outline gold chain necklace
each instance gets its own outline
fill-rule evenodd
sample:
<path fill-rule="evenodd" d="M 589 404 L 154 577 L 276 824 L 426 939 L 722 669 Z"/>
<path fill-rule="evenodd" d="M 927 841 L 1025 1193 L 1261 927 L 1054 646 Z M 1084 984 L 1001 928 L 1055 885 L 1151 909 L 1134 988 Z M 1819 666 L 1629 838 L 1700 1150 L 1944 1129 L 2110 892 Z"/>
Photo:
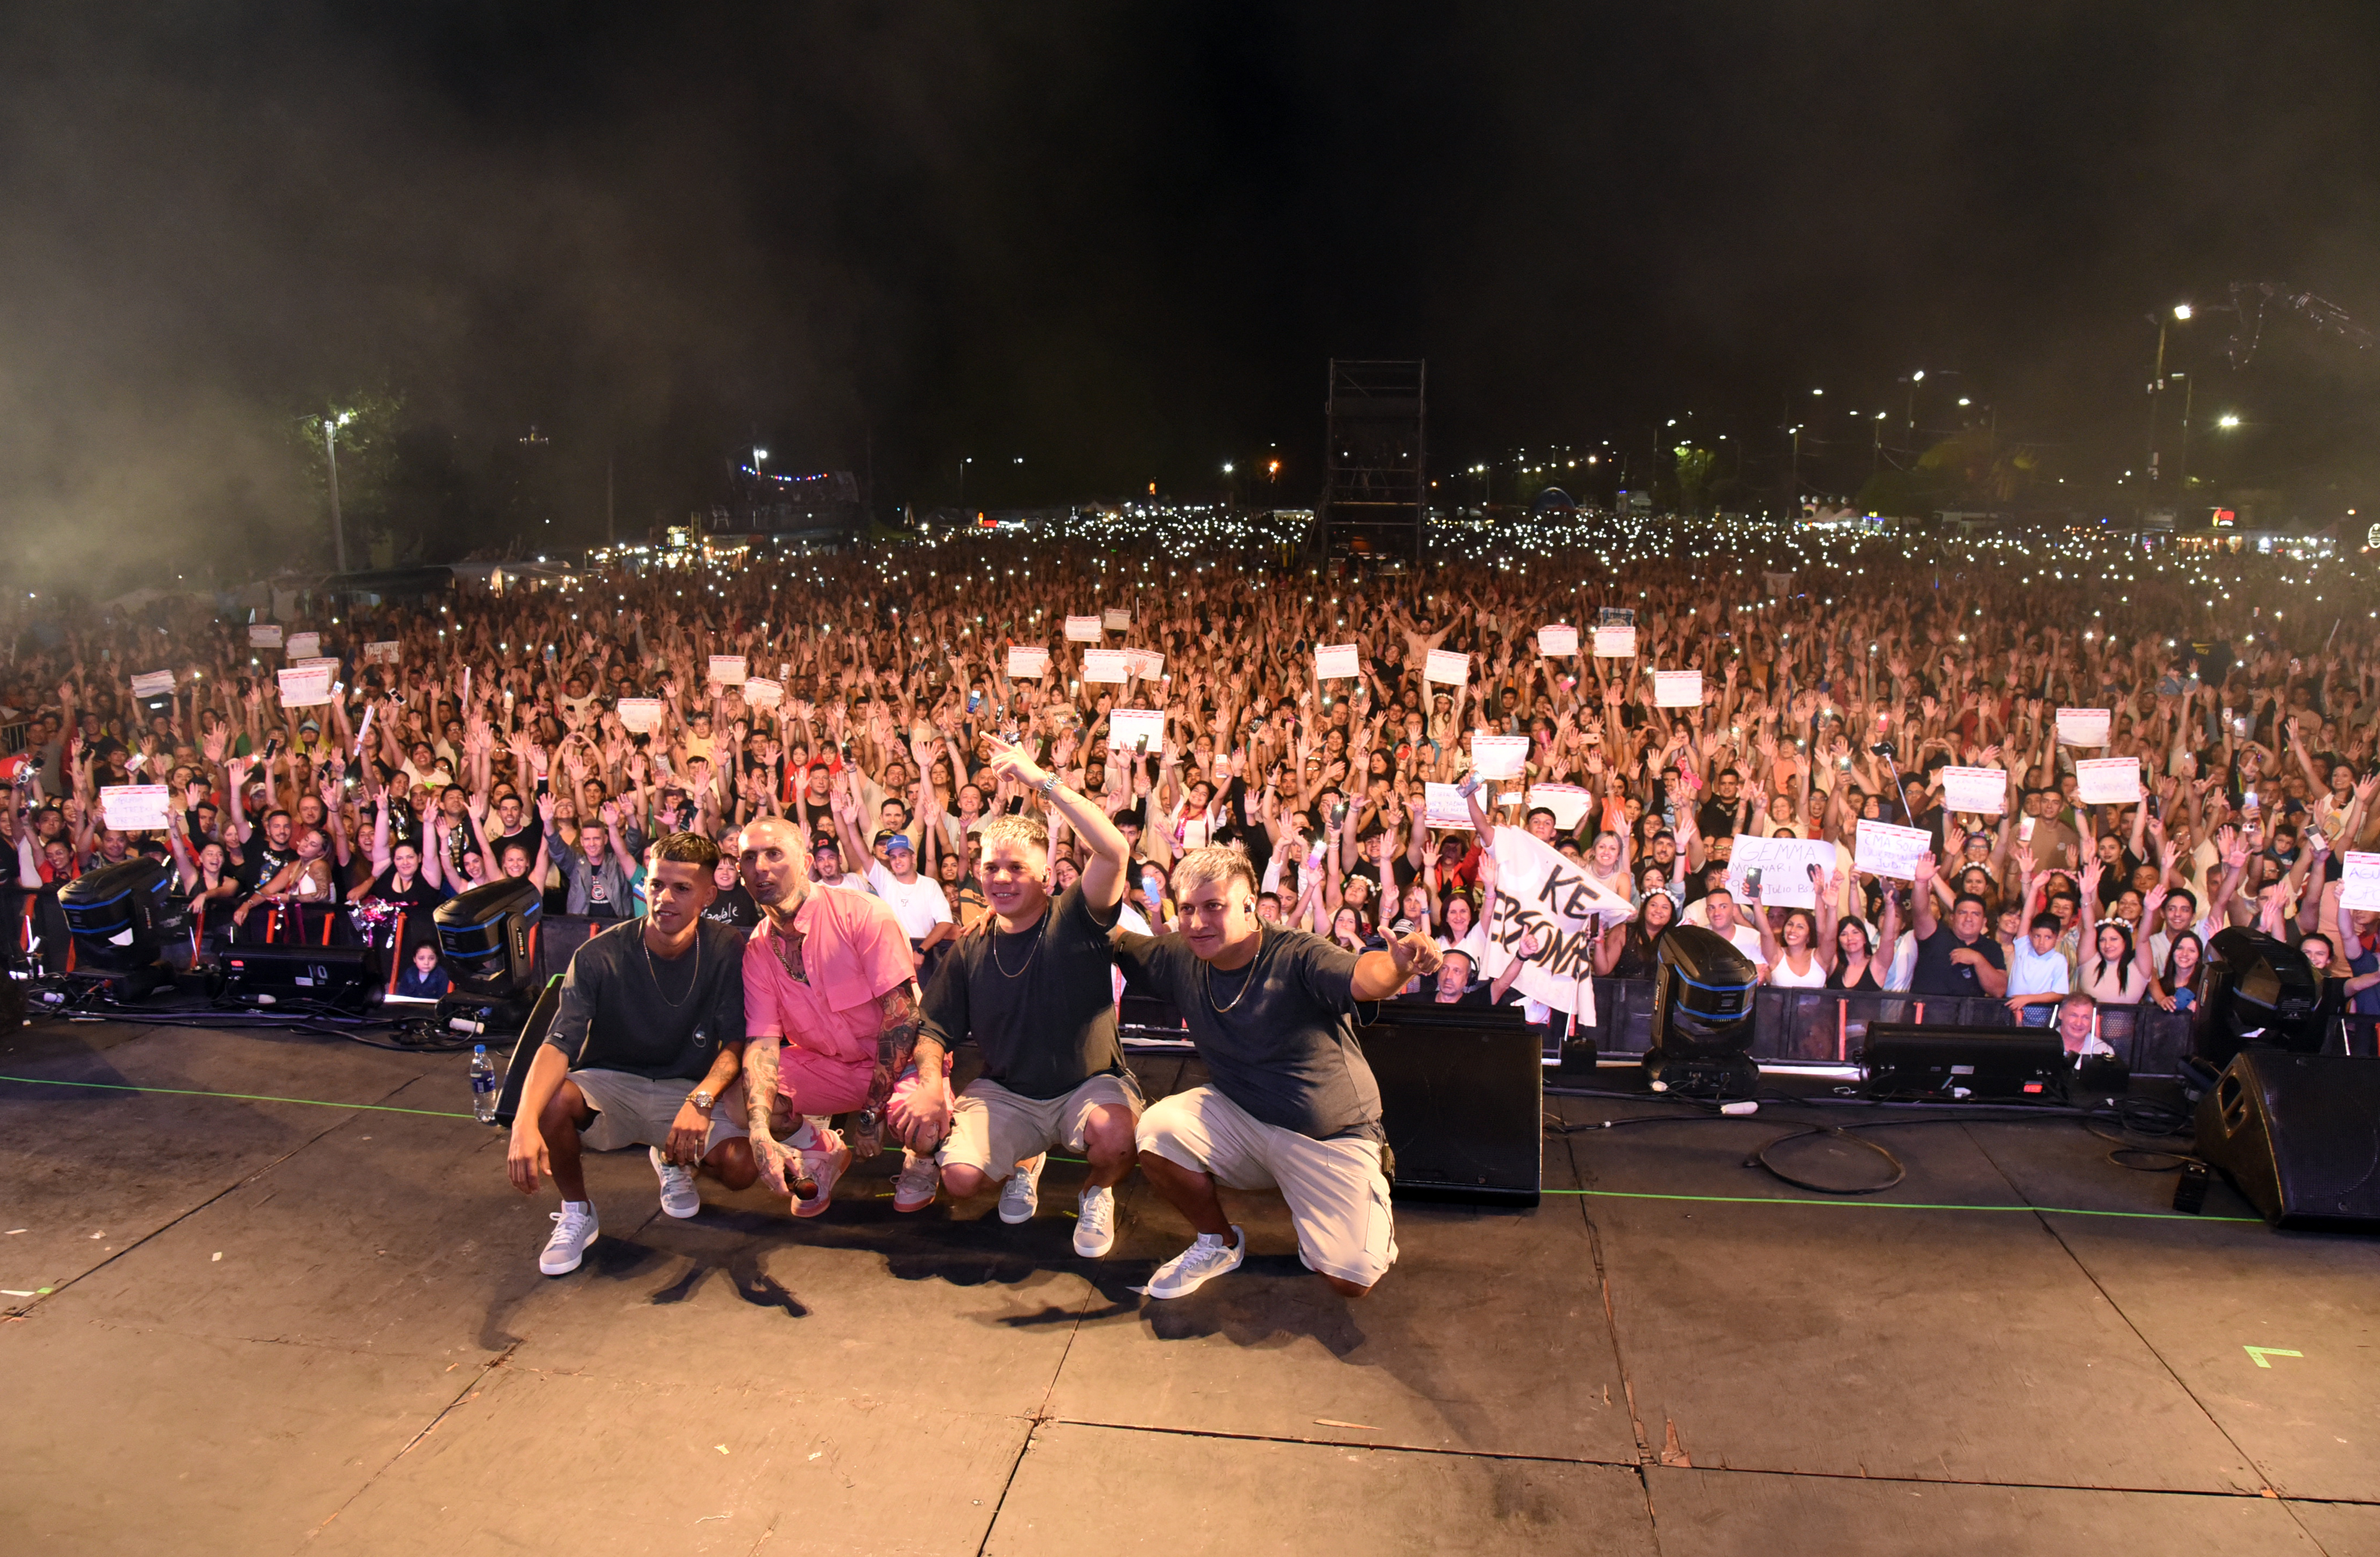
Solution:
<path fill-rule="evenodd" d="M 1242 1003 L 1255 981 L 1255 975 L 1264 949 L 1261 940 L 1256 955 L 1252 957 L 1245 971 L 1245 978 L 1241 990 L 1228 1005 L 1216 1005 L 1212 991 L 1212 979 L 1213 971 L 1211 964 L 1202 964 L 1204 974 L 1204 991 L 1209 1006 L 1219 1015 L 1229 1014 Z"/>
<path fill-rule="evenodd" d="M 657 993 L 670 1009 L 681 1009 L 693 996 L 699 980 L 701 958 L 701 935 L 698 925 L 695 940 L 695 954 L 693 972 L 687 991 L 679 1000 L 671 1001 L 661 984 L 650 949 L 641 930 L 637 938 Z"/>

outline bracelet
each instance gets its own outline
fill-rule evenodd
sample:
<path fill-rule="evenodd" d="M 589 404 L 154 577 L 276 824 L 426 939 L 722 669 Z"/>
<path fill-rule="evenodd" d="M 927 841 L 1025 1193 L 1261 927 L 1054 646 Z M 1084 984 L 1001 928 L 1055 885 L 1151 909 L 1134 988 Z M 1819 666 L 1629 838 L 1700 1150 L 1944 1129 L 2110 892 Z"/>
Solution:
<path fill-rule="evenodd" d="M 1056 789 L 1060 787 L 1060 781 L 1055 773 L 1045 774 L 1045 778 L 1034 786 L 1045 799 L 1052 797 Z"/>

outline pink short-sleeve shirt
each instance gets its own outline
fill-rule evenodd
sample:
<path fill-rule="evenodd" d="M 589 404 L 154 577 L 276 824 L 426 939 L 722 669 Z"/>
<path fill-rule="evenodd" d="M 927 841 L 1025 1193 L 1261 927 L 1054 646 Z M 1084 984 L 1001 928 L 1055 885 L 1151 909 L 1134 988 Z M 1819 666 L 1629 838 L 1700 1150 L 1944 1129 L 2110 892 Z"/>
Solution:
<path fill-rule="evenodd" d="M 908 938 L 887 906 L 872 894 L 815 887 L 793 919 L 803 938 L 802 963 L 808 980 L 795 979 L 784 967 L 778 931 L 767 919 L 751 933 L 743 960 L 748 1039 L 776 1039 L 823 1058 L 844 1064 L 874 1063 L 881 1021 L 877 1001 L 916 976 Z"/>

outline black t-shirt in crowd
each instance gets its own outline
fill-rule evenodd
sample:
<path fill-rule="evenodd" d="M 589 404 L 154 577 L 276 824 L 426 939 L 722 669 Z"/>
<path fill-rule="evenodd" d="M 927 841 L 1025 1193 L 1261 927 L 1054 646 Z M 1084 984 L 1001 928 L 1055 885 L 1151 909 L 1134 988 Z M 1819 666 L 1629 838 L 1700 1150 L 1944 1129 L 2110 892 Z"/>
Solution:
<path fill-rule="evenodd" d="M 655 956 L 643 945 L 641 922 L 631 920 L 591 937 L 574 954 L 561 987 L 557 1014 L 544 1041 L 567 1056 L 573 1068 L 619 1071 L 654 1078 L 699 1079 L 707 1074 L 722 1044 L 740 1046 L 746 1034 L 742 958 L 746 937 L 729 926 L 698 921 L 693 947 L 674 960 Z"/>
<path fill-rule="evenodd" d="M 418 871 L 410 885 L 401 890 L 395 886 L 395 870 L 392 866 L 374 878 L 368 896 L 401 904 L 410 907 L 433 907 L 454 894 L 446 887 L 430 884 Z"/>
<path fill-rule="evenodd" d="M 1119 909 L 1095 910 L 1077 882 L 1052 900 L 1033 930 L 1013 934 L 1001 931 L 996 916 L 987 916 L 943 957 L 926 992 L 924 1009 L 928 1028 L 948 1049 L 972 1040 L 982 1052 L 985 1077 L 1019 1096 L 1038 1099 L 1061 1098 L 1092 1076 L 1122 1074 L 1109 939 Z"/>
<path fill-rule="evenodd" d="M 1972 965 L 1951 962 L 1950 953 L 1963 946 L 1972 946 L 1993 967 L 2005 969 L 2005 958 L 1998 941 L 1986 932 L 1973 943 L 1961 943 L 1949 924 L 1941 924 L 1933 934 L 1919 941 L 1917 959 L 1912 975 L 1911 992 L 1919 995 L 1951 996 L 1983 996 L 1988 994 Z"/>
<path fill-rule="evenodd" d="M 756 901 L 739 881 L 736 885 L 719 893 L 712 905 L 704 910 L 701 917 L 707 921 L 723 925 L 747 932 L 758 926 L 761 916 Z M 589 895 L 589 914 L 608 913 L 613 911 L 610 904 L 598 910 L 595 894 L 601 887 L 590 878 Z"/>
<path fill-rule="evenodd" d="M 1178 933 L 1154 937 L 1119 931 L 1111 937 L 1118 964 L 1133 987 L 1170 1002 L 1184 1015 L 1196 1048 L 1217 1089 L 1253 1118 L 1321 1140 L 1349 1136 L 1382 1140 L 1380 1094 L 1353 1030 L 1353 980 L 1357 955 L 1309 932 L 1266 925 L 1256 958 L 1241 968 L 1214 973 Z"/>
<path fill-rule="evenodd" d="M 242 861 L 234 873 L 239 882 L 242 896 L 252 894 L 297 858 L 295 847 L 275 849 L 266 844 L 260 828 L 245 847 Z"/>

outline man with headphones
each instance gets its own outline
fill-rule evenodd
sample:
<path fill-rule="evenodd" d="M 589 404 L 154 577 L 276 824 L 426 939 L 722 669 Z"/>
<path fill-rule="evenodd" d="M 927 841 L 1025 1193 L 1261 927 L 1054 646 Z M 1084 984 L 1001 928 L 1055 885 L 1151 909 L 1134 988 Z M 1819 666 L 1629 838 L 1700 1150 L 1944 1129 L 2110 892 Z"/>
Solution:
<path fill-rule="evenodd" d="M 955 943 L 930 982 L 925 1001 L 926 1029 L 946 1051 L 972 1039 L 982 1053 L 983 1070 L 954 1101 L 930 1083 L 922 1083 L 905 1106 L 922 1134 L 935 1134 L 947 1118 L 949 1134 L 940 1154 L 941 1184 L 960 1199 L 1001 1184 L 1000 1216 L 1010 1224 L 1027 1222 L 1038 1210 L 1038 1182 L 1050 1148 L 1081 1154 L 1089 1164 L 1072 1241 L 1083 1258 L 1104 1257 L 1115 1239 L 1114 1187 L 1135 1163 L 1135 1125 L 1141 1101 L 1118 1043 L 1110 933 L 1117 923 L 1132 847 L 1099 806 L 1062 785 L 1016 747 L 996 749 L 991 769 L 1034 789 L 1087 841 L 1091 854 L 1079 878 L 1052 898 L 1048 827 L 1024 814 L 996 816 L 981 829 L 980 881 L 992 911 Z M 933 1199 L 935 1185 L 928 1179 L 902 1185 L 895 1210 L 920 1210 Z"/>
<path fill-rule="evenodd" d="M 555 1277 L 577 1269 L 600 1228 L 582 1172 L 581 1152 L 645 1145 L 660 1181 L 661 1206 L 671 1217 L 691 1218 L 701 1210 L 696 1174 L 709 1172 L 732 1190 L 749 1186 L 757 1174 L 747 1134 L 739 1073 L 746 1031 L 743 934 L 700 917 L 716 895 L 717 846 L 698 833 L 677 833 L 654 843 L 648 860 L 646 914 L 589 938 L 574 955 L 563 979 L 557 1012 L 524 1082 L 507 1151 L 507 1176 L 523 1194 L 533 1194 L 542 1175 L 551 1175 L 564 1201 L 539 1261 L 541 1272 Z"/>
<path fill-rule="evenodd" d="M 1343 1296 L 1362 1296 L 1396 1259 L 1378 1090 L 1354 1033 L 1356 1005 L 1383 1000 L 1439 968 L 1441 954 L 1426 931 L 1407 931 L 1383 949 L 1355 954 L 1309 932 L 1266 923 L 1256 913 L 1257 880 L 1247 858 L 1232 846 L 1210 845 L 1184 853 L 1172 873 L 1183 929 L 1154 938 L 1119 930 L 1111 939 L 1128 984 L 1172 1002 L 1182 1013 L 1210 1082 L 1162 1099 L 1141 1114 L 1136 1139 L 1141 1167 L 1154 1187 L 1190 1222 L 1197 1235 L 1190 1247 L 1157 1270 L 1144 1291 L 1152 1297 L 1179 1297 L 1242 1263 L 1246 1239 L 1221 1210 L 1217 1186 L 1245 1191 L 1279 1190 L 1287 1203 L 1304 1262 Z"/>

